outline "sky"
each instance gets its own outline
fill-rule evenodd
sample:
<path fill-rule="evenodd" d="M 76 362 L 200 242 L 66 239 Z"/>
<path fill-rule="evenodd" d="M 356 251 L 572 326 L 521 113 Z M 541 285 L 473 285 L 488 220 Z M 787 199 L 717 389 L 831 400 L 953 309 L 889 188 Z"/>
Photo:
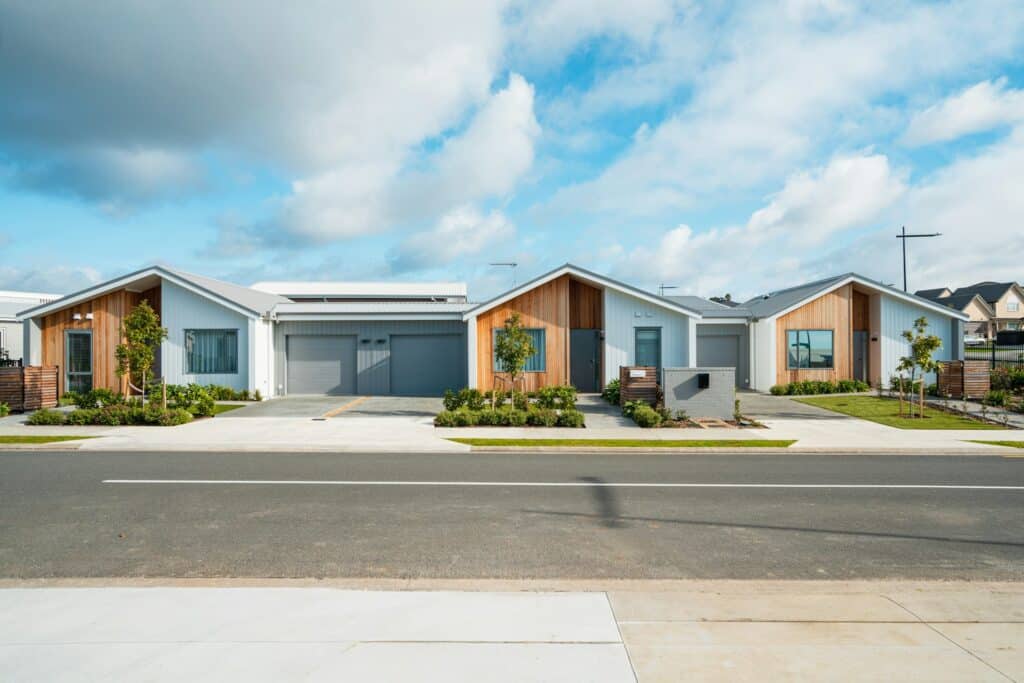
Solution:
<path fill-rule="evenodd" d="M 264 280 L 461 280 L 479 301 L 568 261 L 648 289 L 674 285 L 671 293 L 747 297 L 850 270 L 898 286 L 902 279 L 899 228 L 942 235 L 908 244 L 910 290 L 993 280 L 1024 280 L 1024 4 L 1016 0 L 860 3 L 843 0 L 784 0 L 700 3 L 671 0 L 597 0 L 422 2 L 106 1 L 102 3 L 0 1 L 0 288 L 66 293 L 156 262 L 243 284 Z M 491 262 L 517 262 L 516 274 Z"/>

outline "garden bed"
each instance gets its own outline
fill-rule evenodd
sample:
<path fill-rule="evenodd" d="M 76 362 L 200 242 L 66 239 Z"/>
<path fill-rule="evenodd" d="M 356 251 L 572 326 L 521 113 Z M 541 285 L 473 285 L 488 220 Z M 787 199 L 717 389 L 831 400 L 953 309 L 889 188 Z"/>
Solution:
<path fill-rule="evenodd" d="M 535 392 L 522 392 L 508 393 L 499 390 L 484 392 L 474 389 L 463 389 L 458 392 L 446 391 L 443 401 L 446 408 L 433 419 L 436 427 L 462 427 L 485 426 L 508 427 L 552 427 L 583 428 L 585 424 L 584 414 L 576 409 L 576 389 L 570 386 L 545 387 Z"/>

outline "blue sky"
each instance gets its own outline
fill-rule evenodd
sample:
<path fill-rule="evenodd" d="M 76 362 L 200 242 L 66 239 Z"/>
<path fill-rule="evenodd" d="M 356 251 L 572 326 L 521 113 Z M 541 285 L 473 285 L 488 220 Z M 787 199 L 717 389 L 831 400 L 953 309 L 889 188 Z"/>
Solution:
<path fill-rule="evenodd" d="M 430 3 L 309 3 L 300 11 L 239 1 L 166 3 L 22 3 L 0 3 L 0 288 L 66 292 L 156 261 L 245 284 L 264 279 L 457 279 L 469 281 L 474 298 L 484 299 L 510 284 L 510 274 L 487 263 L 516 260 L 520 281 L 568 260 L 652 289 L 665 282 L 691 294 L 746 296 L 851 269 L 890 283 L 901 280 L 897 226 L 944 235 L 911 244 L 911 287 L 961 285 L 984 279 L 1024 279 L 1024 63 L 1024 4 L 1008 1 L 855 3 L 842 0 L 704 3 L 665 0 Z"/>

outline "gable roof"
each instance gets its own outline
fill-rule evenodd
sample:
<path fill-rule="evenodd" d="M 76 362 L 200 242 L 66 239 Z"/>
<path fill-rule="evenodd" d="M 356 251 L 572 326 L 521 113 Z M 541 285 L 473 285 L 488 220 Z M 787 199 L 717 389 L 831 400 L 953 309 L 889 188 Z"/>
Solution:
<path fill-rule="evenodd" d="M 690 295 L 674 295 L 663 297 L 700 312 L 703 318 L 744 318 L 750 316 L 750 311 L 733 301 L 728 305 L 717 302 L 712 299 L 706 299 L 702 297 Z"/>
<path fill-rule="evenodd" d="M 278 303 L 288 302 L 286 298 L 218 280 L 159 265 L 154 265 L 92 286 L 50 302 L 21 311 L 18 317 L 22 320 L 48 314 L 107 293 L 156 277 L 169 281 L 202 296 L 250 317 L 259 317 L 267 313 Z"/>
<path fill-rule="evenodd" d="M 987 302 L 993 304 L 997 302 L 1008 290 L 1014 287 L 1020 287 L 1014 282 L 996 282 L 986 281 L 959 288 L 953 294 L 976 294 L 980 296 Z"/>
<path fill-rule="evenodd" d="M 964 311 L 971 303 L 976 301 L 981 307 L 991 315 L 994 315 L 994 308 L 978 294 L 968 293 L 963 294 L 953 294 L 947 297 L 943 297 L 935 300 L 936 302 L 959 311 Z"/>
<path fill-rule="evenodd" d="M 754 298 L 744 303 L 743 307 L 749 309 L 755 318 L 770 318 L 782 315 L 798 307 L 807 301 L 816 298 L 847 284 L 855 283 L 907 302 L 945 315 L 963 320 L 970 319 L 967 315 L 938 302 L 907 293 L 878 281 L 851 272 L 773 292 Z"/>
<path fill-rule="evenodd" d="M 632 286 L 568 263 L 567 263 L 470 309 L 463 316 L 463 320 L 467 320 L 496 307 L 535 288 L 565 275 L 569 275 L 579 280 L 623 293 L 676 312 L 698 319 L 703 316 L 699 311 L 671 300 L 665 297 L 661 297 Z"/>
<path fill-rule="evenodd" d="M 944 293 L 947 297 L 951 291 L 948 287 L 941 287 L 943 288 L 925 289 L 914 292 L 915 296 L 917 296 L 934 301 L 941 298 L 945 298 Z"/>

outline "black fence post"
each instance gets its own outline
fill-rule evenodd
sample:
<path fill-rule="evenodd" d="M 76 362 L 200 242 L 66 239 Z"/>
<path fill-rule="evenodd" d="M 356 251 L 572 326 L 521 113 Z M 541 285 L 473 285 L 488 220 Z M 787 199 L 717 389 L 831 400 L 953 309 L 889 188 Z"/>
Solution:
<path fill-rule="evenodd" d="M 995 371 L 996 367 L 996 350 L 997 340 L 993 338 L 991 348 L 991 358 L 990 369 Z"/>

